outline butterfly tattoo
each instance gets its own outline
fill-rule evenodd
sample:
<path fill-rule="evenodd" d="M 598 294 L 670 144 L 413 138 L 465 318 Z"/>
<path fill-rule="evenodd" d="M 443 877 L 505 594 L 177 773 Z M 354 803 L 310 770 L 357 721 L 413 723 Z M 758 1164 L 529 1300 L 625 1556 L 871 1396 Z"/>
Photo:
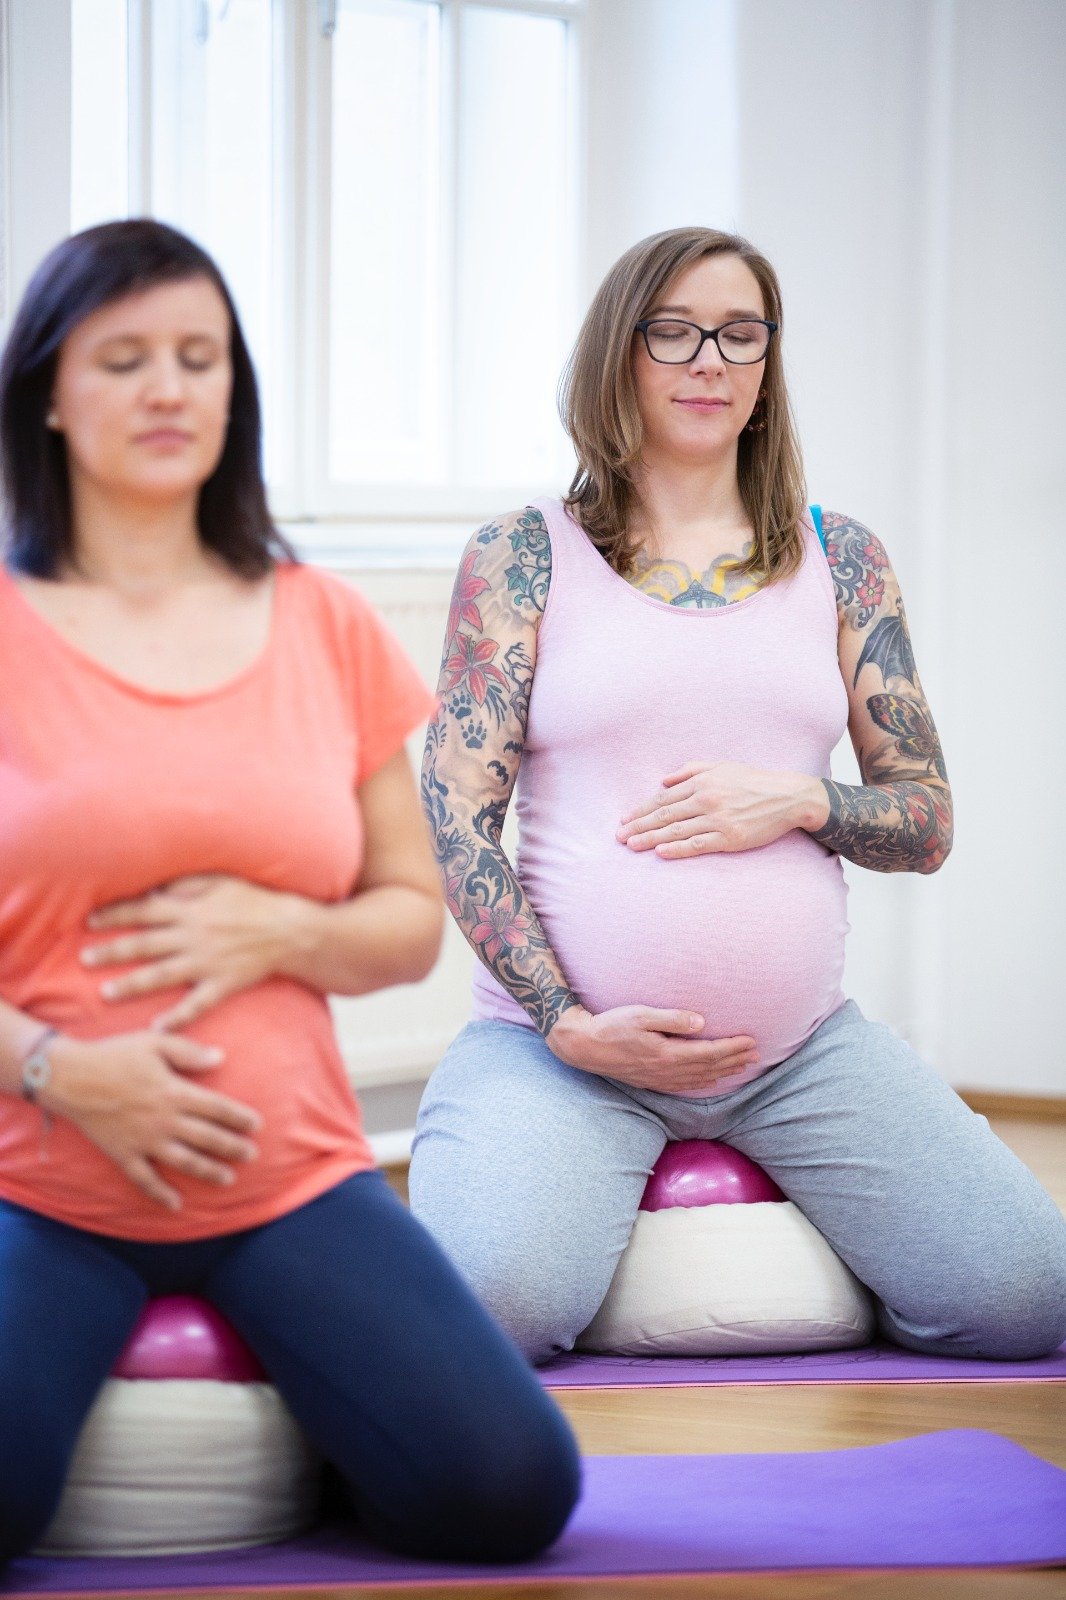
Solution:
<path fill-rule="evenodd" d="M 933 767 L 942 781 L 947 782 L 947 773 L 939 738 L 929 715 L 916 701 L 889 693 L 872 695 L 866 703 L 877 726 L 894 737 L 900 753 L 929 767 Z"/>

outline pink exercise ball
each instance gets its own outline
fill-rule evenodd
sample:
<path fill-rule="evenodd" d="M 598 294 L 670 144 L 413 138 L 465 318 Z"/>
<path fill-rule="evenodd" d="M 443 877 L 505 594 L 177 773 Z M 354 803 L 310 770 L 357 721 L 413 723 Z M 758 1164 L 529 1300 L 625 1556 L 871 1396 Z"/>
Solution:
<path fill-rule="evenodd" d="M 749 1158 L 720 1141 L 686 1140 L 667 1143 L 652 1171 L 641 1202 L 641 1210 L 654 1211 L 678 1207 L 700 1207 L 718 1204 L 781 1202 L 787 1198 L 769 1176 Z"/>
<path fill-rule="evenodd" d="M 267 1374 L 252 1351 L 217 1309 L 192 1295 L 173 1295 L 150 1300 L 137 1322 L 113 1372 L 114 1377 L 130 1379 L 206 1379 L 231 1382 L 269 1382 Z"/>

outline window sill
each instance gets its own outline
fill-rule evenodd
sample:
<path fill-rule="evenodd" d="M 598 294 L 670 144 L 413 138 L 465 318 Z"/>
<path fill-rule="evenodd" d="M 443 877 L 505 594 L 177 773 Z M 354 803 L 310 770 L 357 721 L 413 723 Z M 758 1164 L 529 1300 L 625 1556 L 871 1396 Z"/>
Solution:
<path fill-rule="evenodd" d="M 457 567 L 465 544 L 477 525 L 477 521 L 356 521 L 292 520 L 278 519 L 278 527 L 302 558 L 310 562 L 337 568 L 379 569 L 414 568 L 452 571 Z"/>

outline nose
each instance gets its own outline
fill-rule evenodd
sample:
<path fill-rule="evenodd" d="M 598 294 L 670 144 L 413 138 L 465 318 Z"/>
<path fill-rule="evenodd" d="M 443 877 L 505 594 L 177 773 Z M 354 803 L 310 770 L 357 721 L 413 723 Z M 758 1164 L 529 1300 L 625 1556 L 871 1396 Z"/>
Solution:
<path fill-rule="evenodd" d="M 150 364 L 147 376 L 146 398 L 150 404 L 171 409 L 184 404 L 187 395 L 185 371 L 175 354 L 161 353 Z"/>
<path fill-rule="evenodd" d="M 700 349 L 690 364 L 690 370 L 694 373 L 720 373 L 725 369 L 725 364 L 717 345 L 713 339 L 708 338 L 703 341 Z"/>

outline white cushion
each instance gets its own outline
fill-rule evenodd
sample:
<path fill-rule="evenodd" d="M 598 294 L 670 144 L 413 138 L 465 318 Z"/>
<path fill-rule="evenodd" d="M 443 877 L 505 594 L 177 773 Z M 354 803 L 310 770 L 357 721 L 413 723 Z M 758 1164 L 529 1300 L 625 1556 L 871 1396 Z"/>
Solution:
<path fill-rule="evenodd" d="M 274 1388 L 266 1383 L 109 1379 L 97 1399 L 81 1432 L 61 1504 L 37 1551 L 51 1555 L 159 1555 L 254 1545 L 283 1539 L 302 1530 L 314 1519 L 318 1504 L 319 1461 Z"/>
<path fill-rule="evenodd" d="M 764 1353 L 841 1348 L 863 1345 L 872 1338 L 876 1321 L 870 1295 L 792 1202 L 765 1202 L 641 1211 L 602 1307 L 578 1342 L 578 1349 L 607 1353 L 711 1355 Z"/>

